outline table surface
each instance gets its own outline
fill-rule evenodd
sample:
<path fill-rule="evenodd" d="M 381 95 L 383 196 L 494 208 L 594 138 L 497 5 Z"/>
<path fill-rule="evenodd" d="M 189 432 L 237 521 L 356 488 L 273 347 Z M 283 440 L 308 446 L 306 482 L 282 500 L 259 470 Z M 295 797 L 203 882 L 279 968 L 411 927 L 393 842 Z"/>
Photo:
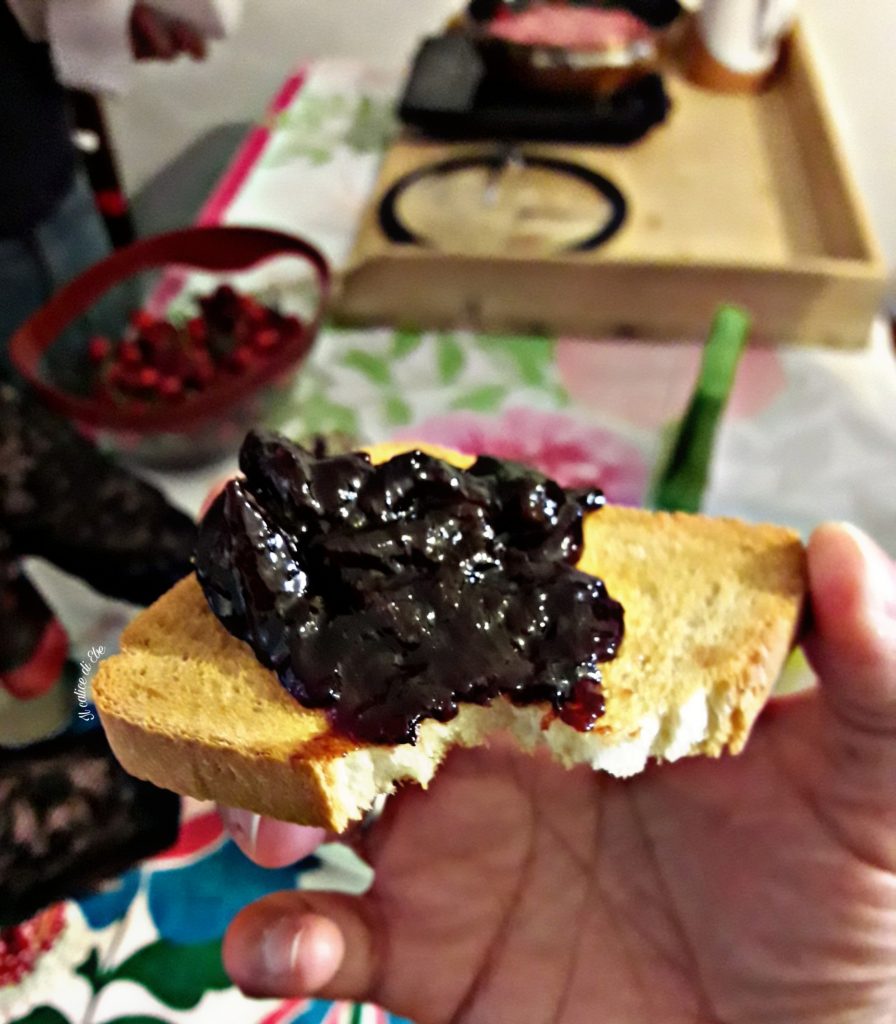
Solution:
<path fill-rule="evenodd" d="M 270 424 L 299 437 L 337 432 L 363 442 L 403 436 L 532 461 L 566 484 L 599 483 L 613 501 L 638 504 L 644 497 L 665 426 L 680 416 L 693 384 L 700 355 L 699 338 L 652 344 L 609 339 L 495 337 L 463 332 L 326 329 L 322 332 L 311 357 L 270 416 Z M 315 1001 L 247 1001 L 231 987 L 220 969 L 219 948 L 226 923 L 241 906 L 269 891 L 296 886 L 358 887 L 369 879 L 337 846 L 293 868 L 268 873 L 249 864 L 223 835 L 214 808 L 188 801 L 179 845 L 84 902 L 68 904 L 64 936 L 18 989 L 0 989 L 0 1020 L 28 1020 L 28 1024 L 107 1023 L 129 1016 L 168 1022 L 292 1022 L 387 1021 L 381 1010 Z M 704 508 L 709 513 L 786 523 L 806 534 L 823 519 L 852 520 L 896 554 L 896 370 L 892 339 L 881 321 L 867 350 L 857 353 L 755 348 L 745 354 L 718 441 Z M 321 60 L 291 77 L 262 121 L 253 129 L 199 217 L 200 223 L 258 224 L 294 231 L 317 244 L 336 267 L 343 263 L 394 123 L 390 112 L 398 80 L 354 62 Z M 102 600 L 44 565 L 34 568 L 80 651 L 115 634 L 132 610 Z M 195 513 L 210 483 L 233 468 L 233 459 L 196 473 L 153 475 L 174 502 Z"/>

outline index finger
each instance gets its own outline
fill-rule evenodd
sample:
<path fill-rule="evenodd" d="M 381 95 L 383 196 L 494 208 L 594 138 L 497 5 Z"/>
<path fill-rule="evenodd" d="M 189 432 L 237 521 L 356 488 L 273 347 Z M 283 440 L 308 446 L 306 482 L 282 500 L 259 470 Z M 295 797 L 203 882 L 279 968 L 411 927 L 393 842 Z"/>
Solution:
<path fill-rule="evenodd" d="M 220 807 L 219 812 L 225 826 L 238 846 L 245 855 L 262 867 L 275 868 L 288 866 L 316 851 L 319 846 L 333 838 L 325 829 L 297 825 L 261 816 L 252 812 L 239 809 Z"/>

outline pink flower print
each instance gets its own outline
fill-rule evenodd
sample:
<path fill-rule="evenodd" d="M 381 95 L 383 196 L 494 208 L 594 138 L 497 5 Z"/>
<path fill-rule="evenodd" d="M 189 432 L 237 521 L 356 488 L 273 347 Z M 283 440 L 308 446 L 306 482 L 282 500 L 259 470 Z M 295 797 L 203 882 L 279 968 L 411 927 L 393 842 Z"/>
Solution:
<path fill-rule="evenodd" d="M 600 486 L 611 503 L 637 505 L 643 502 L 648 482 L 648 468 L 638 448 L 605 429 L 588 425 L 562 413 L 550 413 L 522 408 L 510 408 L 497 417 L 465 412 L 452 413 L 432 418 L 402 432 L 402 438 L 444 445 L 469 454 L 486 454 L 530 464 L 566 487 Z"/>
<path fill-rule="evenodd" d="M 594 341 L 568 338 L 559 340 L 556 347 L 556 364 L 564 386 L 575 402 L 644 428 L 657 428 L 682 416 L 696 382 L 703 345 L 689 342 Z M 756 346 L 746 350 L 739 366 L 727 414 L 733 417 L 746 418 L 758 415 L 786 388 L 786 379 L 777 353 L 774 349 Z"/>

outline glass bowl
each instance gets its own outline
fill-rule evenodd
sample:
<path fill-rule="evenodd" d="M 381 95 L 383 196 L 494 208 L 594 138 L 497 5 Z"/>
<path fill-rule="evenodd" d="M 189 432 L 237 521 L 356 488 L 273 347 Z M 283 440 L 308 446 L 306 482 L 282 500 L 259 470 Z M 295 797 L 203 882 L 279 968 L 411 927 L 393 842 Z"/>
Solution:
<path fill-rule="evenodd" d="M 70 282 L 16 331 L 10 343 L 10 357 L 16 368 L 50 408 L 66 417 L 102 447 L 135 462 L 160 469 L 194 468 L 236 451 L 247 429 L 262 419 L 278 395 L 288 388 L 315 341 L 330 291 L 330 273 L 323 255 L 304 240 L 275 230 L 245 227 L 196 227 L 150 237 L 117 251 Z M 97 338 L 113 351 L 112 362 L 119 360 L 122 341 L 134 337 L 135 316 L 173 324 L 181 338 L 189 339 L 188 322 L 198 318 L 199 302 L 223 285 L 233 289 L 241 301 L 275 310 L 290 323 L 270 352 L 250 351 L 242 362 L 221 356 L 198 391 L 190 384 L 178 395 L 120 391 L 100 386 L 97 365 Z M 197 355 L 184 341 L 185 360 Z"/>

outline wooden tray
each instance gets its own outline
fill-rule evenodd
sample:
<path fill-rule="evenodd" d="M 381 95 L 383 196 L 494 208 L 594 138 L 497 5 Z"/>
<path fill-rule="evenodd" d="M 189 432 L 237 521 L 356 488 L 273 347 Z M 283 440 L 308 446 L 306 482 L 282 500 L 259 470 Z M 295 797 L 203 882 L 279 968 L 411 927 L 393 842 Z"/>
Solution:
<path fill-rule="evenodd" d="M 484 253 L 460 239 L 439 249 L 390 242 L 380 230 L 377 211 L 382 195 L 409 171 L 458 154 L 495 149 L 491 146 L 439 144 L 403 137 L 388 152 L 337 295 L 335 314 L 343 323 L 389 323 L 418 328 L 472 327 L 483 330 L 672 339 L 703 334 L 719 302 L 741 303 L 755 316 L 755 341 L 851 347 L 864 346 L 884 289 L 885 267 L 839 145 L 803 33 L 795 32 L 776 83 L 760 96 L 724 95 L 700 90 L 671 69 L 667 82 L 674 106 L 669 120 L 632 148 L 526 145 L 525 152 L 570 159 L 605 174 L 621 188 L 630 201 L 629 218 L 615 238 L 593 252 L 540 255 L 520 252 Z"/>

